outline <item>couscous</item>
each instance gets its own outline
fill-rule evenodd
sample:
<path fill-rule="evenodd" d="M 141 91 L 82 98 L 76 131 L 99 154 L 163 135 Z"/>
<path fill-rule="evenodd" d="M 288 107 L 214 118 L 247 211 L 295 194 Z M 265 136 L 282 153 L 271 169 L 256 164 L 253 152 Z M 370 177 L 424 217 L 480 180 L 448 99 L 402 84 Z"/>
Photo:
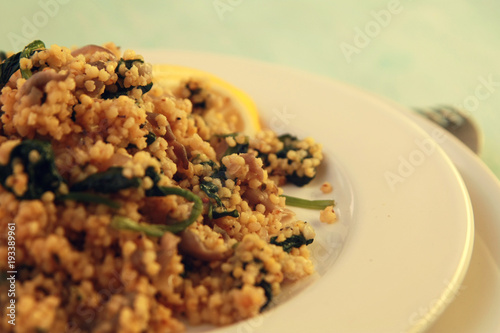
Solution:
<path fill-rule="evenodd" d="M 322 159 L 321 146 L 311 138 L 299 139 L 291 135 L 279 135 L 264 129 L 251 138 L 238 131 L 238 118 L 223 116 L 224 98 L 211 90 L 209 82 L 188 80 L 173 88 L 154 80 L 150 64 L 132 50 L 122 51 L 112 43 L 102 46 L 90 45 L 75 50 L 55 45 L 48 47 L 36 40 L 17 54 L 2 54 L 0 140 L 0 268 L 7 276 L 0 281 L 1 332 L 177 332 L 198 324 L 225 325 L 260 314 L 282 287 L 314 272 L 307 245 L 314 241 L 315 234 L 309 223 L 297 219 L 287 207 L 281 186 L 289 181 L 301 187 L 313 178 Z M 10 274 L 15 277 L 14 292 L 8 280 Z M 14 316 L 9 317 L 11 303 L 15 303 Z"/>

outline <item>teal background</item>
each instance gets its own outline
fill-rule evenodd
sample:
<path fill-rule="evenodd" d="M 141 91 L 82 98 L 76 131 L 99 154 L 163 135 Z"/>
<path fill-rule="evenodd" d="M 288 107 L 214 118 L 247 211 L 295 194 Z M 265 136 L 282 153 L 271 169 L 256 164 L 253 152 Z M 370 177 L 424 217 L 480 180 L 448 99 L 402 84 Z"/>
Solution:
<path fill-rule="evenodd" d="M 41 39 L 47 44 L 70 46 L 112 41 L 124 48 L 155 48 L 200 51 L 240 56 L 297 68 L 326 76 L 355 85 L 408 106 L 425 106 L 443 103 L 468 107 L 469 113 L 478 122 L 484 133 L 485 141 L 481 157 L 496 175 L 500 177 L 500 116 L 500 56 L 500 2 L 493 0 L 406 0 L 324 1 L 202 0 L 182 1 L 97 1 L 55 0 L 25 1 L 2 0 L 0 6 L 1 18 L 0 49 L 16 51 L 33 39 Z M 348 46 L 357 48 L 356 52 L 346 56 L 345 50 Z"/>

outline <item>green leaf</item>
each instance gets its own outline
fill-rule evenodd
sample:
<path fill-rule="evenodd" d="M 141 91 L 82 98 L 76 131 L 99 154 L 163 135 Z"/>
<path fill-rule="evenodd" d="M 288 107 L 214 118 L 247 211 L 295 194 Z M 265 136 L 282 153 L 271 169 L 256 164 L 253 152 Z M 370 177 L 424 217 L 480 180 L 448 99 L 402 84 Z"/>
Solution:
<path fill-rule="evenodd" d="M 146 143 L 148 147 L 150 145 L 153 144 L 156 140 L 156 134 L 152 132 L 147 132 L 149 133 L 145 135 L 146 139 Z"/>
<path fill-rule="evenodd" d="M 0 66 L 0 89 L 4 87 L 8 82 L 10 78 L 16 71 L 20 69 L 19 58 L 20 60 L 20 52 L 19 52 L 6 59 Z"/>
<path fill-rule="evenodd" d="M 224 211 L 220 212 L 217 212 L 212 204 L 210 204 L 209 207 L 208 215 L 209 219 L 217 219 L 223 217 L 228 216 L 236 218 L 239 217 L 239 213 L 236 209 L 231 211 L 226 210 L 224 206 Z"/>
<path fill-rule="evenodd" d="M 10 78 L 16 71 L 20 69 L 20 58 L 27 58 L 31 57 L 34 53 L 41 49 L 45 49 L 45 44 L 39 40 L 35 40 L 26 46 L 22 51 L 17 53 L 6 59 L 0 66 L 0 89 L 4 87 L 8 82 Z M 32 74 L 31 70 L 21 70 L 22 78 L 28 79 Z"/>
<path fill-rule="evenodd" d="M 262 312 L 271 302 L 273 298 L 272 289 L 271 284 L 266 281 L 263 278 L 261 281 L 257 286 L 262 288 L 264 290 L 264 294 L 266 298 L 266 302 L 264 304 L 260 309 L 260 312 Z"/>
<path fill-rule="evenodd" d="M 24 58 L 28 58 L 32 56 L 37 50 L 41 49 L 45 49 L 45 45 L 42 41 L 38 40 L 36 40 L 26 46 L 21 52 L 20 59 Z M 21 74 L 23 78 L 27 79 L 31 77 L 32 73 L 30 69 L 21 69 Z"/>
<path fill-rule="evenodd" d="M 144 86 L 131 86 L 126 89 L 123 85 L 123 80 L 125 77 L 119 73 L 120 66 L 124 64 L 128 70 L 131 69 L 135 62 L 144 63 L 144 60 L 140 59 L 134 59 L 124 60 L 122 57 L 118 62 L 116 67 L 115 72 L 118 76 L 118 79 L 116 83 L 113 87 L 116 90 L 112 90 L 107 87 L 103 94 L 102 93 L 101 98 L 106 99 L 110 99 L 117 98 L 124 95 L 128 95 L 128 92 L 136 88 L 140 89 L 143 95 L 144 94 L 150 91 L 153 85 L 152 82 Z"/>
<path fill-rule="evenodd" d="M 218 207 L 222 207 L 224 206 L 221 200 L 218 195 L 219 188 L 214 184 L 210 182 L 204 181 L 202 181 L 199 186 L 202 191 L 206 193 L 208 197 L 216 201 Z"/>
<path fill-rule="evenodd" d="M 314 239 L 310 239 L 306 240 L 306 238 L 301 234 L 297 235 L 294 235 L 288 238 L 287 238 L 282 242 L 276 242 L 277 236 L 271 237 L 270 239 L 270 243 L 279 246 L 281 246 L 285 252 L 289 253 L 293 247 L 298 248 L 302 246 L 303 245 L 308 245 L 312 243 Z"/>
<path fill-rule="evenodd" d="M 63 180 L 56 167 L 54 161 L 54 154 L 50 143 L 37 140 L 32 140 L 26 139 L 12 149 L 10 154 L 9 161 L 6 165 L 0 165 L 0 182 L 4 188 L 13 193 L 19 198 L 28 200 L 39 199 L 45 192 L 49 191 L 56 192 Z M 14 166 L 17 159 L 23 165 L 24 171 L 28 177 L 28 184 L 26 192 L 21 195 L 17 195 L 6 183 L 7 178 L 12 175 Z M 37 151 L 38 159 L 34 161 L 30 160 L 30 153 Z"/>
<path fill-rule="evenodd" d="M 139 187 L 141 183 L 140 179 L 136 177 L 130 178 L 123 176 L 123 167 L 110 167 L 108 170 L 90 175 L 85 179 L 71 186 L 71 191 L 82 192 L 91 190 L 100 193 L 115 193 L 123 189 Z"/>

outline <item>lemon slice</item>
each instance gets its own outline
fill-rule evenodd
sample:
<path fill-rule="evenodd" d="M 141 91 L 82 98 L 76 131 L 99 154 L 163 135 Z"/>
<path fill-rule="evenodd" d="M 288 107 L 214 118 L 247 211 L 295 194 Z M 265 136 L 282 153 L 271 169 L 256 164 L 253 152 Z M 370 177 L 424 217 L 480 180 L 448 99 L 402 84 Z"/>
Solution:
<path fill-rule="evenodd" d="M 245 134 L 251 136 L 260 131 L 261 127 L 257 108 L 254 102 L 245 92 L 211 73 L 196 69 L 177 65 L 159 64 L 153 66 L 153 81 L 160 82 L 168 87 L 177 87 L 181 81 L 189 79 L 199 79 L 209 83 L 211 89 L 225 98 L 229 101 L 229 106 L 226 108 L 227 116 L 231 116 L 235 115 L 238 119 L 237 124 L 237 131 Z"/>

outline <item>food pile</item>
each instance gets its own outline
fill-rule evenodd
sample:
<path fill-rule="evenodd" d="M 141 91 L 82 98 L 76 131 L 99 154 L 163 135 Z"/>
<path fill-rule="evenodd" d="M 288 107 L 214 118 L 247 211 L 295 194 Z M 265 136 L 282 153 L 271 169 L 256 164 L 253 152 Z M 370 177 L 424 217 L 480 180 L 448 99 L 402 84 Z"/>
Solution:
<path fill-rule="evenodd" d="M 122 51 L 112 43 L 102 46 L 90 45 L 73 50 L 55 45 L 47 48 L 41 41 L 35 41 L 17 54 L 2 54 L 0 81 L 0 231 L 4 238 L 11 225 L 15 231 L 15 249 L 2 239 L 0 246 L 0 269 L 4 272 L 11 270 L 5 259 L 14 249 L 16 277 L 15 292 L 16 326 L 2 319 L 1 332 L 176 332 L 185 330 L 185 323 L 224 325 L 257 315 L 267 307 L 283 286 L 311 274 L 314 270 L 308 247 L 316 235 L 309 223 L 299 220 L 287 206 L 281 186 L 290 182 L 302 187 L 314 178 L 322 157 L 321 146 L 309 137 L 303 140 L 287 134 L 280 136 L 266 129 L 251 137 L 240 131 L 241 121 L 228 98 L 211 89 L 210 83 L 190 77 L 174 87 L 155 80 L 151 65 L 133 51 Z M 9 286 L 2 277 L 0 296 L 2 316 L 6 318 Z"/>

